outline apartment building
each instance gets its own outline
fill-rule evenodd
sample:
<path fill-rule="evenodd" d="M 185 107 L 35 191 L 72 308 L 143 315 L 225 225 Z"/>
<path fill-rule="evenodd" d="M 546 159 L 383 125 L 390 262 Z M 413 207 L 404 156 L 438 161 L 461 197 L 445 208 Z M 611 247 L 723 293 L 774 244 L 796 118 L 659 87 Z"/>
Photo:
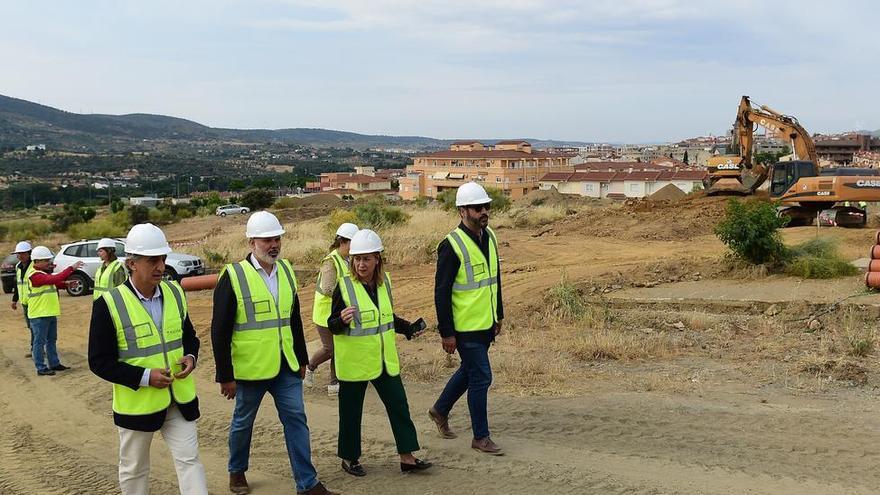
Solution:
<path fill-rule="evenodd" d="M 349 172 L 342 173 L 322 173 L 317 182 L 307 182 L 305 192 L 320 192 L 341 195 L 356 195 L 386 193 L 392 193 L 391 177 L 375 176 Z"/>
<path fill-rule="evenodd" d="M 708 173 L 704 170 L 630 170 L 589 170 L 573 172 L 557 172 L 545 174 L 540 180 L 540 189 L 544 190 L 557 189 L 560 193 L 578 195 L 587 197 L 621 199 L 646 197 L 671 183 L 684 192 L 689 193 L 702 188 L 702 184 Z"/>
<path fill-rule="evenodd" d="M 449 150 L 414 156 L 413 165 L 407 166 L 406 175 L 399 179 L 401 199 L 410 200 L 423 197 L 434 198 L 446 189 L 455 189 L 467 181 L 475 181 L 486 187 L 496 188 L 512 198 L 519 198 L 531 191 L 538 189 L 540 177 L 551 172 L 572 171 L 569 161 L 575 154 L 569 153 L 555 153 L 533 150 L 530 143 L 520 140 L 510 140 L 487 145 L 477 141 L 459 141 L 452 143 Z"/>

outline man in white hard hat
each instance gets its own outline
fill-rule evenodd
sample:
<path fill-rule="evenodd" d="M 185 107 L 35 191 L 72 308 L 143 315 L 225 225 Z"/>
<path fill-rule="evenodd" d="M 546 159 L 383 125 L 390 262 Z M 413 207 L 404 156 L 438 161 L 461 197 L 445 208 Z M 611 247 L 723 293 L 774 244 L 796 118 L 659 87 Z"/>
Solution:
<path fill-rule="evenodd" d="M 328 396 L 337 396 L 340 388 L 339 382 L 336 376 L 333 358 L 333 335 L 327 327 L 327 320 L 330 315 L 332 303 L 332 296 L 339 282 L 348 273 L 350 241 L 359 230 L 358 226 L 352 223 L 342 223 L 336 231 L 334 241 L 331 246 L 331 252 L 323 258 L 316 285 L 312 315 L 313 322 L 316 326 L 321 342 L 322 348 L 315 352 L 310 359 L 306 369 L 304 384 L 308 387 L 315 386 L 315 374 L 319 365 L 330 359 L 330 379 L 327 388 Z"/>
<path fill-rule="evenodd" d="M 443 350 L 450 354 L 458 351 L 462 363 L 450 379 L 429 413 L 442 438 L 456 438 L 448 424 L 448 417 L 457 400 L 466 392 L 473 436 L 471 447 L 479 452 L 502 456 L 503 451 L 490 437 L 487 409 L 487 397 L 492 375 L 488 354 L 490 345 L 501 332 L 503 316 L 500 269 L 496 235 L 488 225 L 491 200 L 483 187 L 473 181 L 458 187 L 456 202 L 462 223 L 438 245 L 438 259 L 435 280 L 435 302 Z"/>
<path fill-rule="evenodd" d="M 128 277 L 121 261 L 117 258 L 116 251 L 116 240 L 108 238 L 103 238 L 98 242 L 97 253 L 102 261 L 101 265 L 97 270 L 94 278 L 93 295 L 93 299 L 96 300 L 101 297 L 104 293 L 117 286 L 123 284 Z"/>
<path fill-rule="evenodd" d="M 244 260 L 226 265 L 220 275 L 214 294 L 214 307 L 211 333 L 216 369 L 216 379 L 220 384 L 221 394 L 229 400 L 236 399 L 229 435 L 230 456 L 228 465 L 230 492 L 237 494 L 251 493 L 245 474 L 248 469 L 253 424 L 264 395 L 268 392 L 272 396 L 284 429 L 285 442 L 298 493 L 313 495 L 331 494 L 319 480 L 311 460 L 310 437 L 303 401 L 302 380 L 308 360 L 300 313 L 296 278 L 290 261 L 280 258 L 281 238 L 285 231 L 276 217 L 269 212 L 259 211 L 249 217 L 246 230 L 250 252 Z"/>
<path fill-rule="evenodd" d="M 93 373 L 113 384 L 113 415 L 119 436 L 119 483 L 123 494 L 145 494 L 150 492 L 150 446 L 155 432 L 160 431 L 171 453 L 177 474 L 180 494 L 208 494 L 205 470 L 199 458 L 196 420 L 200 415 L 198 399 L 192 373 L 196 364 L 199 347 L 199 341 L 188 314 L 187 302 L 182 288 L 176 283 L 163 281 L 166 255 L 172 251 L 163 232 L 151 223 L 132 226 L 126 240 L 126 263 L 131 275 L 126 282 L 101 294 L 94 302 L 89 335 L 89 366 Z"/>
<path fill-rule="evenodd" d="M 46 246 L 36 246 L 31 253 L 32 262 L 26 272 L 28 299 L 28 316 L 34 338 L 32 353 L 37 372 L 40 376 L 55 375 L 55 371 L 63 371 L 70 368 L 60 363 L 56 348 L 57 334 L 57 318 L 61 313 L 57 288 L 66 288 L 66 280 L 84 264 L 80 261 L 56 274 L 52 274 L 53 268 L 52 262 L 53 254 Z"/>
<path fill-rule="evenodd" d="M 11 306 L 12 310 L 17 310 L 18 305 L 21 305 L 24 318 L 30 337 L 30 344 L 28 352 L 24 356 L 28 358 L 32 357 L 32 352 L 34 341 L 33 333 L 28 319 L 27 308 L 28 295 L 26 273 L 31 263 L 31 258 L 30 256 L 32 248 L 30 243 L 26 241 L 22 241 L 17 243 L 12 254 L 15 254 L 18 260 L 15 266 L 15 280 L 16 284 L 14 286 Z"/>

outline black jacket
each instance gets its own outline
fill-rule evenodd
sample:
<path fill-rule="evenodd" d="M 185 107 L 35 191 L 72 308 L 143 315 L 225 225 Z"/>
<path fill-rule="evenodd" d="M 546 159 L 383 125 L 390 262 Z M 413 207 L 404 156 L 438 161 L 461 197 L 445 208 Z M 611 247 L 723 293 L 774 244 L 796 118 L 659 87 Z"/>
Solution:
<path fill-rule="evenodd" d="M 438 246 L 438 258 L 435 279 L 435 305 L 437 313 L 439 331 L 442 337 L 448 337 L 455 336 L 458 341 L 474 341 L 488 343 L 494 342 L 494 326 L 484 330 L 472 332 L 457 332 L 454 327 L 452 308 L 452 288 L 461 263 L 458 257 L 446 238 Z M 458 227 L 465 232 L 480 248 L 485 258 L 489 260 L 489 248 L 490 240 L 488 232 L 484 229 L 479 238 L 461 222 Z M 504 319 L 500 263 L 499 259 L 498 274 L 497 306 L 498 322 Z"/>
<path fill-rule="evenodd" d="M 228 274 L 224 273 L 219 279 L 213 295 L 213 315 L 211 329 L 211 337 L 216 370 L 215 380 L 220 383 L 231 382 L 235 380 L 231 353 L 231 346 L 233 331 L 237 308 L 237 300 Z M 307 365 L 309 359 L 303 329 L 298 295 L 295 295 L 291 312 L 291 327 L 293 338 L 293 351 L 301 369 Z M 251 254 L 246 257 L 246 262 L 251 263 Z M 282 356 L 281 363 L 286 363 Z M 281 353 L 280 346 L 277 352 Z"/>
<path fill-rule="evenodd" d="M 31 261 L 26 262 L 28 263 L 23 264 L 20 262 L 16 264 L 15 269 L 15 283 L 13 291 L 12 300 L 13 302 L 17 302 L 20 300 L 20 296 L 18 292 L 18 284 L 19 280 L 23 280 L 25 274 L 27 270 L 30 265 Z"/>
<path fill-rule="evenodd" d="M 327 327 L 333 334 L 342 334 L 349 325 L 343 322 L 340 313 L 346 308 L 346 304 L 342 296 L 341 289 L 337 286 L 332 296 L 331 316 L 328 318 Z M 412 323 L 404 319 L 399 317 L 395 313 L 394 320 L 395 333 L 403 334 L 409 341 L 416 329 L 412 328 Z M 379 302 L 376 288 L 364 285 L 365 290 L 378 309 L 379 307 Z"/>
<path fill-rule="evenodd" d="M 138 390 L 145 368 L 119 361 L 117 338 L 117 333 L 105 300 L 101 297 L 94 302 L 90 327 L 88 350 L 88 360 L 91 371 L 104 380 Z M 158 431 L 164 423 L 167 409 L 148 415 L 126 415 L 114 413 L 114 422 L 117 426 L 128 429 L 142 431 Z M 182 339 L 184 355 L 191 355 L 198 358 L 200 343 L 188 314 L 184 318 Z M 176 404 L 185 420 L 192 421 L 200 417 L 198 396 L 192 401 L 186 404 Z M 132 290 L 130 279 L 123 284 Z"/>

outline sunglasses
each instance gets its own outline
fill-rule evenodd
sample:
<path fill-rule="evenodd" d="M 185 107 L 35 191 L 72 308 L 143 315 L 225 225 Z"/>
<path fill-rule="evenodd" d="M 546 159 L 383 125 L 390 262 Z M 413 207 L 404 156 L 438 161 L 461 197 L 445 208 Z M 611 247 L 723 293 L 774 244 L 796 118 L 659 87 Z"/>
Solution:
<path fill-rule="evenodd" d="M 491 204 L 487 203 L 486 204 L 472 205 L 467 205 L 467 208 L 475 212 L 480 212 L 485 209 L 486 211 L 490 211 L 490 205 Z"/>

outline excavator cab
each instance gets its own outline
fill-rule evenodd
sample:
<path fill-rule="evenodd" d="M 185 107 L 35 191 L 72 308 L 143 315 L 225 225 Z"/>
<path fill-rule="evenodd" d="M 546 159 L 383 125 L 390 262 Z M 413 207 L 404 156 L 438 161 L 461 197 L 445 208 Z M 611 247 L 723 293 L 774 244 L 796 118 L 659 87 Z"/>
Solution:
<path fill-rule="evenodd" d="M 770 189 L 770 197 L 777 198 L 785 194 L 799 179 L 806 177 L 816 177 L 815 166 L 812 162 L 798 160 L 800 161 L 777 162 L 772 167 L 772 171 Z"/>

